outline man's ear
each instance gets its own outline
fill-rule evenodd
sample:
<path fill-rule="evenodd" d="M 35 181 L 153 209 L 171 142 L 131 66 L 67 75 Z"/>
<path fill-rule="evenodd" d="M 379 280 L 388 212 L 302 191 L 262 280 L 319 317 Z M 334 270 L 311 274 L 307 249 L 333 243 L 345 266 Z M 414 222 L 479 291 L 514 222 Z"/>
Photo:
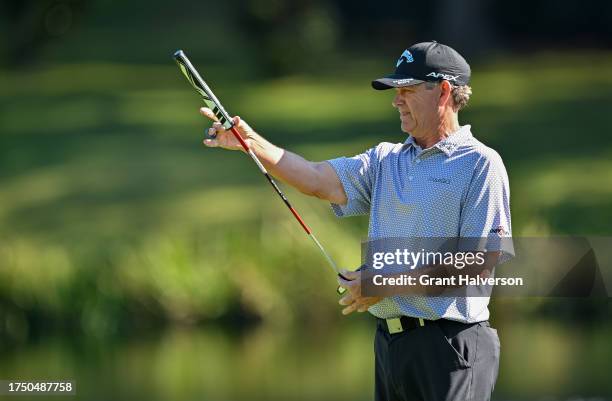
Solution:
<path fill-rule="evenodd" d="M 442 80 L 440 84 L 440 104 L 443 105 L 449 104 L 446 102 L 451 102 L 451 106 L 452 104 L 452 100 L 451 96 L 452 88 L 451 84 L 446 80 Z"/>

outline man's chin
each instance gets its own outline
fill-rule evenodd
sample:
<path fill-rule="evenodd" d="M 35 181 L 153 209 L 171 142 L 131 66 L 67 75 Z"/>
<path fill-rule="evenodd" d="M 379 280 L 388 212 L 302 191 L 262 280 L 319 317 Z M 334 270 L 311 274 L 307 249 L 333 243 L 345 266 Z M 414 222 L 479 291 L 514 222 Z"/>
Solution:
<path fill-rule="evenodd" d="M 409 134 L 414 128 L 414 126 L 412 125 L 405 124 L 401 124 L 401 130 L 406 133 Z"/>

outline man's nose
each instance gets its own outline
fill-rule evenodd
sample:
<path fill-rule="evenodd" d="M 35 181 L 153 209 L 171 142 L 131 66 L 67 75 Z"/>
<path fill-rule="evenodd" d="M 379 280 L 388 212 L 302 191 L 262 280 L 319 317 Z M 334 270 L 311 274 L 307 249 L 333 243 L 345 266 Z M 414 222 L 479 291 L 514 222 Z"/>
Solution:
<path fill-rule="evenodd" d="M 400 104 L 402 104 L 403 103 L 398 93 L 394 98 L 392 102 L 392 106 L 396 108 L 398 108 Z"/>

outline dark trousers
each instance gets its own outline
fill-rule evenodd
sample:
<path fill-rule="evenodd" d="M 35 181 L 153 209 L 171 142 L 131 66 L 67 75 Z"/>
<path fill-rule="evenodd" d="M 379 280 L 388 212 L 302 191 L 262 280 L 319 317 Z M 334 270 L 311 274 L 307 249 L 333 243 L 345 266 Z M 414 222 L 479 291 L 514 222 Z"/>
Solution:
<path fill-rule="evenodd" d="M 378 319 L 375 340 L 375 401 L 382 401 L 489 401 L 498 375 L 500 348 L 499 339 L 496 330 L 490 327 L 488 322 L 466 324 L 446 320 L 428 321 L 426 325 L 396 334 L 390 334 L 387 329 L 385 320 Z"/>

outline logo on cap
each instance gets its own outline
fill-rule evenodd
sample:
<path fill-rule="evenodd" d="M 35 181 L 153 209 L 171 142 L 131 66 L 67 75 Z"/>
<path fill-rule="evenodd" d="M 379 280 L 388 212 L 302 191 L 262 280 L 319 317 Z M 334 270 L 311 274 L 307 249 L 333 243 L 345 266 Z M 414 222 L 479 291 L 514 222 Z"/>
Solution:
<path fill-rule="evenodd" d="M 391 81 L 396 85 L 403 85 L 409 83 L 414 80 L 411 78 L 407 78 L 405 79 L 395 80 Z"/>
<path fill-rule="evenodd" d="M 428 76 L 426 77 L 442 78 L 445 80 L 451 81 L 455 81 L 461 76 L 459 75 L 453 75 L 441 73 L 432 72 L 426 75 Z"/>
<path fill-rule="evenodd" d="M 414 61 L 414 58 L 410 52 L 411 51 L 405 50 L 397 61 L 396 65 L 396 69 L 404 60 L 406 63 L 410 63 Z"/>

